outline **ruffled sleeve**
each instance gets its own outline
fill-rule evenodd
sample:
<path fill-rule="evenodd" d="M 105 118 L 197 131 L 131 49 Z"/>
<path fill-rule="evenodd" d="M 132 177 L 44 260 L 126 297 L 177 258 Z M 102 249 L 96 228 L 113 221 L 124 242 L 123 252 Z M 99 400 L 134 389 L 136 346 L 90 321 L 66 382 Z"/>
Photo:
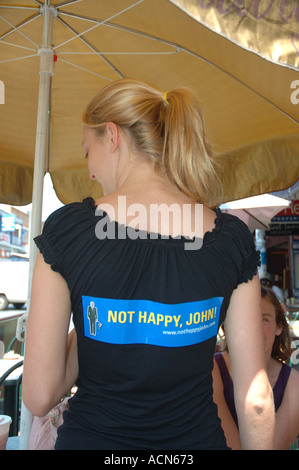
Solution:
<path fill-rule="evenodd" d="M 58 239 L 61 234 L 61 227 L 65 214 L 68 213 L 68 207 L 66 206 L 52 213 L 47 219 L 44 224 L 42 234 L 34 238 L 34 240 L 46 263 L 50 265 L 53 270 L 60 273 L 62 275 L 64 275 L 62 264 L 62 261 L 59 256 L 59 249 L 57 253 L 57 243 L 59 247 L 59 241 Z"/>
<path fill-rule="evenodd" d="M 223 249 L 228 250 L 228 251 L 237 271 L 237 285 L 251 280 L 257 272 L 258 268 L 260 265 L 260 252 L 256 250 L 255 243 L 253 236 L 245 223 L 235 216 L 226 213 L 222 213 L 221 216 L 223 220 L 221 230 L 224 236 L 224 244 Z"/>
<path fill-rule="evenodd" d="M 54 253 L 52 248 L 47 239 L 47 237 L 43 232 L 42 234 L 34 238 L 34 240 L 46 263 L 51 265 L 51 268 L 55 271 L 61 273 L 63 276 L 63 270 L 59 262 L 56 257 L 55 253 Z"/>
<path fill-rule="evenodd" d="M 73 203 L 66 205 L 52 213 L 45 222 L 41 235 L 34 238 L 34 241 L 42 254 L 46 263 L 50 265 L 53 271 L 59 272 L 64 277 L 66 277 L 68 258 L 75 256 L 74 249 L 74 245 L 78 246 L 78 239 L 80 240 L 80 234 L 84 228 L 84 214 L 86 214 L 86 203 Z"/>

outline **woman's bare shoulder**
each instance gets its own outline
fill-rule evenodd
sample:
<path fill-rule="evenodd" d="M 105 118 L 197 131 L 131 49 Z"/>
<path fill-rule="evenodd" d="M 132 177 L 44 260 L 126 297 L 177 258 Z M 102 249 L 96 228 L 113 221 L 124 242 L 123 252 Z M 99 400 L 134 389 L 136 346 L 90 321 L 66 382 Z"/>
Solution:
<path fill-rule="evenodd" d="M 299 389 L 299 371 L 292 367 L 289 379 L 290 384 L 291 384 L 297 387 L 297 393 Z"/>

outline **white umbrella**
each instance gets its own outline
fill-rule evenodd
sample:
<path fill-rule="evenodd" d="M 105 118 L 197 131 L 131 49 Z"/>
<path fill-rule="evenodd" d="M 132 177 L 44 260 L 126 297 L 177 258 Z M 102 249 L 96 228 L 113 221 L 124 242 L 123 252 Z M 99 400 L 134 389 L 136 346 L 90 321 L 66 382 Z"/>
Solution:
<path fill-rule="evenodd" d="M 280 197 L 269 194 L 265 194 L 263 195 L 255 196 L 225 203 L 220 206 L 221 210 L 236 216 L 246 223 L 251 231 L 257 229 L 268 230 L 270 222 L 273 217 L 284 208 L 290 205 L 290 201 L 287 200 Z"/>

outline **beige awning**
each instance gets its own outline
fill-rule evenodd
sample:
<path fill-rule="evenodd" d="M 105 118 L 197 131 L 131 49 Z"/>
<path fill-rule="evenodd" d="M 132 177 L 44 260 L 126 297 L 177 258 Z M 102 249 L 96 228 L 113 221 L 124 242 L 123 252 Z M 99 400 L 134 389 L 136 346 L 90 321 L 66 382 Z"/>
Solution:
<path fill-rule="evenodd" d="M 89 180 L 81 144 L 82 123 L 81 116 L 85 106 L 101 87 L 120 77 L 133 77 L 145 80 L 165 91 L 182 86 L 191 87 L 200 97 L 205 115 L 208 134 L 220 161 L 224 186 L 224 195 L 221 201 L 215 200 L 215 204 L 262 193 L 280 190 L 292 185 L 299 178 L 299 80 L 298 1 L 292 0 L 286 2 L 252 1 L 142 0 L 82 0 L 78 2 L 52 0 L 53 23 L 52 50 L 55 61 L 51 82 L 49 134 L 47 145 L 45 170 L 50 172 L 57 195 L 63 203 L 79 200 L 89 195 L 96 197 L 102 194 L 98 184 Z M 40 60 L 43 43 L 44 2 L 35 0 L 6 0 L 6 5 L 0 4 L 0 80 L 5 84 L 5 104 L 0 104 L 0 201 L 12 204 L 26 204 L 31 201 L 34 160 Z"/>

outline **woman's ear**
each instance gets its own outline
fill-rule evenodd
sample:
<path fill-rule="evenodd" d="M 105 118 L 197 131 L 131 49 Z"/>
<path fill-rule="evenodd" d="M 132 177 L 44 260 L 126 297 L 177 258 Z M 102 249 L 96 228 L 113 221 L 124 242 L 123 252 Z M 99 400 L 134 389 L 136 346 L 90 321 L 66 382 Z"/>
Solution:
<path fill-rule="evenodd" d="M 114 123 L 112 122 L 108 122 L 106 125 L 106 130 L 109 146 L 110 144 L 110 148 L 111 152 L 113 152 L 118 148 L 119 142 L 119 130 L 118 126 Z"/>
<path fill-rule="evenodd" d="M 283 330 L 283 326 L 281 324 L 277 324 L 276 331 L 276 336 L 280 336 L 280 334 L 281 334 Z"/>

